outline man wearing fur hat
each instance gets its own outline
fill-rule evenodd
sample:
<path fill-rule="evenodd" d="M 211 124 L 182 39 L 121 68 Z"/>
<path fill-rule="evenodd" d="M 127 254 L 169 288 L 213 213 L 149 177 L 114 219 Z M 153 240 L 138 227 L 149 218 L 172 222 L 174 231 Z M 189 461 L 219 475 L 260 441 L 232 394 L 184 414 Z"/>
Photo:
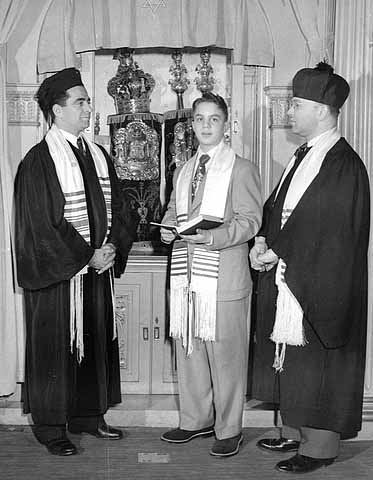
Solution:
<path fill-rule="evenodd" d="M 67 456 L 77 454 L 77 449 L 66 435 L 66 426 L 71 433 L 88 433 L 102 439 L 114 440 L 122 438 L 122 432 L 106 424 L 104 416 L 109 406 L 121 402 L 118 346 L 112 298 L 113 294 L 113 277 L 123 272 L 132 241 L 130 217 L 125 203 L 119 192 L 118 183 L 112 163 L 105 150 L 89 140 L 82 132 L 89 126 L 91 110 L 90 100 L 78 70 L 69 67 L 44 80 L 37 93 L 38 103 L 50 128 L 42 141 L 31 149 L 21 163 L 16 177 L 16 245 L 18 280 L 24 291 L 27 335 L 26 340 L 26 371 L 23 393 L 24 413 L 31 413 L 34 433 L 39 442 L 45 445 L 51 454 Z"/>
<path fill-rule="evenodd" d="M 295 456 L 276 464 L 277 470 L 290 473 L 305 473 L 331 464 L 338 455 L 340 439 L 354 437 L 361 428 L 362 404 L 365 361 L 367 306 L 367 253 L 369 233 L 369 185 L 366 169 L 358 155 L 340 134 L 337 128 L 338 113 L 349 93 L 349 85 L 343 78 L 335 74 L 329 65 L 321 63 L 314 69 L 306 68 L 299 71 L 293 79 L 293 98 L 288 114 L 293 132 L 304 138 L 307 143 L 298 149 L 288 165 L 280 182 L 265 204 L 263 223 L 250 254 L 252 266 L 259 271 L 253 390 L 254 398 L 279 405 L 283 425 L 279 438 L 264 438 L 258 441 L 258 448 L 274 452 L 296 452 Z"/>

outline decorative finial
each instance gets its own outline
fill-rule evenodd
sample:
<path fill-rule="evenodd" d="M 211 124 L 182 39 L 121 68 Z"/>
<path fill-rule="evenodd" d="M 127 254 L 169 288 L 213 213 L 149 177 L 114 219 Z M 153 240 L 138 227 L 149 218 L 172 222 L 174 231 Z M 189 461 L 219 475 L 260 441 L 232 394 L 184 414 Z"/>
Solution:
<path fill-rule="evenodd" d="M 137 63 L 133 59 L 133 50 L 125 48 L 116 50 L 113 59 L 119 60 L 119 64 L 116 76 L 109 80 L 107 90 L 109 94 L 113 97 L 117 114 L 128 113 L 149 112 L 150 108 L 150 96 L 155 84 L 154 78 L 149 74 L 140 69 Z"/>
<path fill-rule="evenodd" d="M 95 116 L 94 129 L 94 133 L 95 135 L 99 135 L 100 129 L 100 113 L 98 112 L 96 112 Z"/>
<path fill-rule="evenodd" d="M 187 70 L 185 66 L 182 62 L 182 52 L 179 50 L 177 50 L 172 53 L 172 58 L 174 61 L 174 65 L 171 65 L 169 71 L 173 77 L 173 79 L 170 79 L 168 83 L 169 83 L 172 89 L 177 95 L 177 109 L 184 109 L 183 100 L 183 94 L 187 89 L 190 82 L 187 76 Z"/>
<path fill-rule="evenodd" d="M 195 78 L 195 82 L 198 90 L 200 90 L 202 94 L 212 91 L 214 87 L 215 81 L 213 74 L 213 68 L 209 63 L 211 54 L 209 50 L 205 48 L 200 54 L 201 59 L 201 63 L 197 65 L 196 70 L 199 76 Z"/>

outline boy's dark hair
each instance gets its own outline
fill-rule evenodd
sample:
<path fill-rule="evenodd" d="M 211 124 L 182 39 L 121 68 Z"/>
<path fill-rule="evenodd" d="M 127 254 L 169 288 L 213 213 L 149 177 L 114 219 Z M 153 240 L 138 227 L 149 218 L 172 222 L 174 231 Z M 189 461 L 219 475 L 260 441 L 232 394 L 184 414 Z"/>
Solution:
<path fill-rule="evenodd" d="M 199 104 L 204 103 L 213 103 L 218 106 L 223 113 L 226 121 L 228 120 L 228 108 L 224 98 L 216 94 L 214 94 L 210 92 L 206 92 L 200 97 L 194 100 L 194 101 L 192 105 L 193 116 L 194 114 L 196 109 Z"/>

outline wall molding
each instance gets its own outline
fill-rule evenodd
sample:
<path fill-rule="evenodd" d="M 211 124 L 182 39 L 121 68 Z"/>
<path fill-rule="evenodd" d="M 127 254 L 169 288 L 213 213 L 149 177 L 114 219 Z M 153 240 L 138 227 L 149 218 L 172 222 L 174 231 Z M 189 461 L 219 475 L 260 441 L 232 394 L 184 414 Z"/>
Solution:
<path fill-rule="evenodd" d="M 20 84 L 8 83 L 6 86 L 6 93 L 7 115 L 8 123 L 9 125 L 34 126 L 40 126 L 40 114 L 38 105 L 36 100 L 35 95 L 40 85 L 38 84 Z"/>

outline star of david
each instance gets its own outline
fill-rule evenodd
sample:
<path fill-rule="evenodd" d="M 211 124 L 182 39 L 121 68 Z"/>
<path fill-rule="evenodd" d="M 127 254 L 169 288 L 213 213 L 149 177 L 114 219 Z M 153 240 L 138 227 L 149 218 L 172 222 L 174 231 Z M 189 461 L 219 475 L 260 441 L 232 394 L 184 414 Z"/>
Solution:
<path fill-rule="evenodd" d="M 143 3 L 143 8 L 150 8 L 153 14 L 155 14 L 155 13 L 159 7 L 166 7 L 165 0 L 145 0 L 144 5 Z"/>

